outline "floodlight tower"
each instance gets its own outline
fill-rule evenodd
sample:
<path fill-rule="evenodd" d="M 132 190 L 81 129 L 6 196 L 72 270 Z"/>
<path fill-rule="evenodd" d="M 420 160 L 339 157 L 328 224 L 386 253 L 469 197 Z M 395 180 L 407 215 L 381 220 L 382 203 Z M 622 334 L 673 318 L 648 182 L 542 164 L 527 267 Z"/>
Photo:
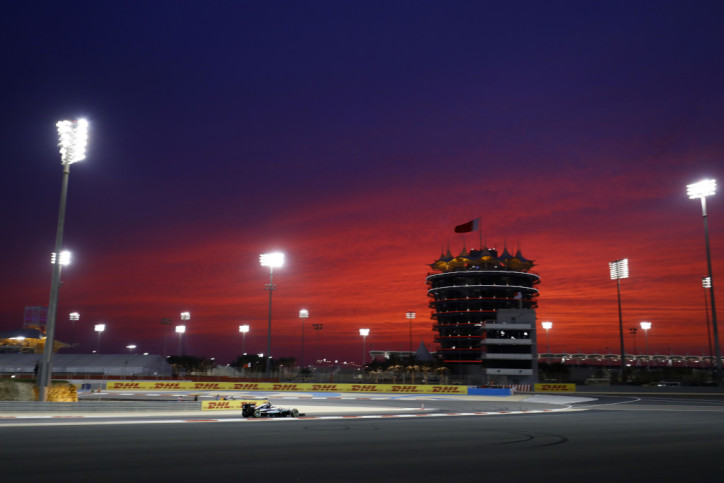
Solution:
<path fill-rule="evenodd" d="M 721 352 L 718 333 L 715 299 L 714 281 L 712 271 L 707 217 L 706 200 L 707 197 L 716 194 L 716 180 L 712 179 L 706 179 L 699 182 L 687 185 L 687 194 L 690 199 L 701 199 L 702 213 L 705 235 L 705 241 L 706 249 L 710 296 L 712 329 L 714 339 L 715 359 L 716 364 L 715 367 L 715 381 L 717 385 L 722 386 L 722 375 Z"/>
<path fill-rule="evenodd" d="M 414 312 L 406 312 L 405 316 L 409 321 L 409 350 L 412 358 L 412 320 L 416 318 L 416 313 Z"/>
<path fill-rule="evenodd" d="M 175 332 L 179 334 L 178 351 L 179 355 L 184 355 L 183 350 L 183 345 L 182 341 L 183 339 L 183 335 L 186 331 L 186 326 L 184 325 L 177 325 L 175 328 Z"/>
<path fill-rule="evenodd" d="M 610 278 L 617 281 L 618 307 L 621 356 L 621 383 L 625 383 L 625 360 L 624 337 L 621 306 L 620 283 L 621 279 L 625 279 L 629 277 L 628 263 L 628 259 L 621 259 L 609 263 L 610 273 Z"/>
<path fill-rule="evenodd" d="M 80 316 L 81 315 L 77 312 L 73 312 L 69 314 L 69 319 L 71 322 L 72 327 L 71 346 L 72 348 L 75 344 L 74 340 L 75 338 L 75 322 L 79 320 Z"/>
<path fill-rule="evenodd" d="M 543 321 L 541 324 L 543 329 L 545 329 L 546 333 L 546 338 L 547 352 L 548 356 L 547 359 L 547 363 L 550 363 L 550 355 L 549 334 L 549 330 L 553 327 L 553 323 L 549 321 Z"/>
<path fill-rule="evenodd" d="M 648 343 L 648 330 L 650 330 L 652 326 L 652 323 L 648 321 L 642 321 L 641 323 L 640 321 L 640 326 L 644 332 L 645 336 L 645 347 L 647 359 L 647 368 L 650 364 L 650 357 Z"/>
<path fill-rule="evenodd" d="M 271 371 L 271 331 L 272 309 L 272 295 L 273 291 L 276 287 L 273 282 L 273 269 L 282 267 L 284 265 L 285 257 L 284 253 L 278 252 L 272 252 L 274 253 L 260 254 L 260 262 L 261 266 L 268 267 L 270 275 L 270 283 L 265 285 L 266 289 L 269 290 L 269 307 L 268 322 L 267 345 L 265 368 L 265 376 L 269 378 Z"/>
<path fill-rule="evenodd" d="M 106 325 L 102 323 L 94 325 L 94 331 L 96 331 L 98 335 L 98 340 L 96 353 L 100 354 L 100 348 L 101 334 L 105 331 Z"/>
<path fill-rule="evenodd" d="M 180 344 L 181 344 L 181 339 L 183 334 L 185 334 L 190 320 L 190 312 L 186 311 L 187 312 L 181 312 L 180 315 L 181 325 L 179 325 L 184 327 L 183 333 L 179 333 L 180 337 Z M 179 355 L 185 355 L 185 345 L 188 344 L 184 342 L 179 349 Z"/>
<path fill-rule="evenodd" d="M 316 361 L 319 361 L 320 358 L 319 353 L 319 336 L 320 332 L 323 328 L 323 324 L 319 323 L 314 323 L 316 324 L 312 324 L 313 328 L 315 331 L 317 335 L 316 336 Z"/>
<path fill-rule="evenodd" d="M 363 338 L 363 345 L 362 362 L 363 367 L 366 361 L 366 338 L 369 334 L 371 329 L 367 328 L 361 328 L 359 329 L 359 333 Z"/>
<path fill-rule="evenodd" d="M 250 330 L 250 326 L 245 324 L 246 325 L 240 325 L 239 327 L 239 331 L 242 335 L 242 355 L 246 355 L 245 345 L 245 341 L 246 335 L 249 331 Z"/>
<path fill-rule="evenodd" d="M 305 319 L 309 317 L 309 311 L 306 309 L 301 309 L 299 312 L 299 318 L 301 319 L 302 327 L 302 346 L 300 364 L 301 362 L 301 367 L 304 367 L 304 323 Z"/>
<path fill-rule="evenodd" d="M 61 253 L 69 174 L 71 164 L 85 159 L 86 155 L 88 123 L 84 118 L 76 121 L 59 121 L 56 125 L 58 131 L 61 162 L 63 169 L 62 183 L 59 212 L 54 249 L 54 253 Z M 54 264 L 52 272 L 50 296 L 46 326 L 46 337 L 44 351 L 39 369 L 38 386 L 40 401 L 47 401 L 47 391 L 52 378 L 52 371 L 53 353 L 55 338 L 55 326 L 58 298 L 58 291 L 60 284 L 60 264 Z"/>

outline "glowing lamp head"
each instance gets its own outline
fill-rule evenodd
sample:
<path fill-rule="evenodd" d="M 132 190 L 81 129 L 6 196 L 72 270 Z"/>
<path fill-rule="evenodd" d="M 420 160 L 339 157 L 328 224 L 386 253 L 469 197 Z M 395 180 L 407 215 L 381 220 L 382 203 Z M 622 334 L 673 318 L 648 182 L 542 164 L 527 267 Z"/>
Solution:
<path fill-rule="evenodd" d="M 78 321 L 80 316 L 81 315 L 77 312 L 73 312 L 69 314 L 69 317 L 71 321 Z"/>
<path fill-rule="evenodd" d="M 368 328 L 363 328 L 359 329 L 359 334 L 364 337 L 368 336 L 370 332 L 370 329 Z"/>
<path fill-rule="evenodd" d="M 58 131 L 61 160 L 63 165 L 70 164 L 85 159 L 88 135 L 88 122 L 84 119 L 80 119 L 76 121 L 59 121 L 56 125 Z"/>
<path fill-rule="evenodd" d="M 104 324 L 97 324 L 93 327 L 95 331 L 100 333 L 105 331 L 106 325 Z"/>
<path fill-rule="evenodd" d="M 179 334 L 182 334 L 186 332 L 186 326 L 182 325 L 180 325 L 175 327 L 175 332 Z"/>
<path fill-rule="evenodd" d="M 642 330 L 646 331 L 650 329 L 652 325 L 652 323 L 647 321 L 643 321 L 639 323 Z"/>
<path fill-rule="evenodd" d="M 553 325 L 552 323 L 553 322 L 545 321 L 541 323 L 543 329 L 547 330 L 551 329 Z"/>
<path fill-rule="evenodd" d="M 190 320 L 190 312 L 182 312 L 180 315 L 180 317 L 182 321 L 186 321 Z"/>
<path fill-rule="evenodd" d="M 414 312 L 407 312 L 406 314 L 406 318 L 409 319 L 414 319 L 416 317 L 416 313 Z"/>
<path fill-rule="evenodd" d="M 629 278 L 628 259 L 623 259 L 615 261 L 609 263 L 610 272 L 610 276 L 611 280 L 613 280 Z"/>
<path fill-rule="evenodd" d="M 272 268 L 279 268 L 284 265 L 285 257 L 284 253 L 278 252 L 272 252 L 274 253 L 260 254 L 260 262 L 261 266 Z"/>
<path fill-rule="evenodd" d="M 712 179 L 707 179 L 691 184 L 687 185 L 687 194 L 690 199 L 696 199 L 703 198 L 714 195 L 716 192 L 716 180 Z"/>
<path fill-rule="evenodd" d="M 250 326 L 248 325 L 240 325 L 239 328 L 239 332 L 242 333 L 248 333 L 250 329 Z"/>
<path fill-rule="evenodd" d="M 702 279 L 702 286 L 705 288 L 711 288 L 711 278 L 707 276 Z"/>
<path fill-rule="evenodd" d="M 61 251 L 60 253 L 60 257 L 56 257 L 56 253 L 52 253 L 51 256 L 51 264 L 55 264 L 57 259 L 58 260 L 61 266 L 66 266 L 70 264 L 71 258 L 71 252 L 66 250 L 67 251 Z"/>
<path fill-rule="evenodd" d="M 302 318 L 308 318 L 309 316 L 309 311 L 306 309 L 301 309 L 299 312 L 299 317 Z"/>

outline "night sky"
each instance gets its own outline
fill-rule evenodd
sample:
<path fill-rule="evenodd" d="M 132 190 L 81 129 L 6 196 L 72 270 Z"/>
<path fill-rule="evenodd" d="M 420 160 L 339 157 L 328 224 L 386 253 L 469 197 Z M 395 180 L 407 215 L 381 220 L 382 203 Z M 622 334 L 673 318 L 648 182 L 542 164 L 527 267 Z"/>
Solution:
<path fill-rule="evenodd" d="M 724 183 L 724 3 L 717 1 L 264 1 L 7 1 L 0 19 L 3 106 L 1 200 L 0 331 L 21 328 L 25 305 L 47 305 L 62 172 L 55 123 L 85 116 L 91 125 L 88 158 L 72 166 L 63 247 L 73 252 L 73 264 L 63 270 L 56 339 L 79 342 L 78 353 L 97 349 L 93 324 L 106 322 L 100 352 L 123 352 L 131 342 L 144 352 L 176 351 L 178 338 L 161 320 L 189 311 L 186 353 L 228 362 L 242 352 L 238 324 L 248 323 L 247 352 L 265 351 L 269 271 L 258 264 L 259 253 L 284 250 L 288 263 L 274 273 L 273 356 L 301 356 L 300 308 L 311 311 L 305 326 L 305 354 L 343 360 L 359 360 L 363 343 L 357 329 L 368 326 L 367 349 L 408 349 L 408 311 L 416 311 L 412 340 L 435 350 L 425 278 L 440 252 L 479 247 L 480 234 L 455 235 L 454 226 L 480 216 L 483 241 L 489 248 L 520 250 L 541 277 L 538 321 L 551 320 L 550 343 L 552 351 L 619 351 L 616 283 L 609 279 L 608 261 L 629 258 L 631 276 L 621 286 L 627 353 L 635 348 L 627 329 L 651 320 L 648 342 L 652 352 L 708 354 L 704 291 L 706 260 L 700 201 L 686 198 L 686 185 L 710 177 Z M 710 234 L 717 298 L 724 299 L 724 192 L 708 199 Z M 72 334 L 68 312 L 82 314 Z M 639 329 L 636 350 L 643 353 L 644 337 Z"/>

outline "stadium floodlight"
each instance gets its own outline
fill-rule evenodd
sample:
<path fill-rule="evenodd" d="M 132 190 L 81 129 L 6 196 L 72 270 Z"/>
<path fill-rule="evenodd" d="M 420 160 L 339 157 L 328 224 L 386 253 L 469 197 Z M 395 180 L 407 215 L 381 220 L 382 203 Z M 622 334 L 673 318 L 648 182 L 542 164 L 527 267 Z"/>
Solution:
<path fill-rule="evenodd" d="M 76 121 L 59 121 L 56 125 L 59 138 L 59 144 L 63 172 L 59 211 L 54 249 L 56 254 L 61 252 L 65 216 L 70 165 L 85 158 L 88 139 L 88 120 L 80 119 Z M 47 401 L 47 394 L 52 378 L 52 368 L 55 337 L 55 328 L 60 282 L 60 263 L 53 265 L 51 280 L 50 298 L 48 306 L 48 312 L 46 324 L 46 342 L 40 364 L 37 382 L 38 388 L 38 401 Z"/>
<path fill-rule="evenodd" d="M 609 263 L 610 272 L 610 276 L 611 280 L 617 280 L 629 278 L 628 259 L 621 259 Z"/>
<path fill-rule="evenodd" d="M 68 266 L 71 262 L 71 252 L 66 250 L 60 252 L 60 256 L 57 258 L 55 251 L 51 255 L 51 264 L 55 264 L 57 259 L 61 266 Z"/>
<path fill-rule="evenodd" d="M 691 184 L 687 185 L 687 194 L 690 199 L 694 199 L 705 198 L 709 196 L 713 196 L 716 192 L 716 179 L 704 179 L 704 180 Z"/>
<path fill-rule="evenodd" d="M 722 374 L 721 351 L 719 340 L 715 296 L 714 283 L 712 271 L 707 213 L 706 197 L 716 195 L 716 180 L 712 179 L 705 179 L 696 183 L 687 185 L 687 194 L 690 199 L 701 199 L 702 213 L 705 235 L 705 242 L 707 261 L 708 275 L 706 283 L 709 286 L 711 310 L 711 324 L 714 341 L 715 357 L 715 381 L 718 386 L 722 386 Z"/>
<path fill-rule="evenodd" d="M 273 253 L 261 254 L 260 257 L 260 262 L 261 266 L 272 268 L 279 268 L 283 266 L 285 261 L 285 257 L 284 253 L 278 252 L 271 252 Z"/>
<path fill-rule="evenodd" d="M 80 119 L 76 121 L 70 121 L 66 120 L 57 122 L 56 125 L 59 137 L 59 143 L 62 165 L 71 164 L 86 159 L 86 150 L 88 138 L 88 121 L 84 119 Z"/>
<path fill-rule="evenodd" d="M 283 267 L 285 260 L 285 255 L 281 252 L 273 252 L 271 253 L 261 254 L 259 259 L 261 266 L 268 267 L 270 275 L 270 283 L 265 285 L 266 289 L 269 290 L 268 332 L 267 335 L 267 356 L 265 364 L 265 376 L 269 378 L 271 371 L 271 332 L 272 310 L 272 295 L 273 291 L 276 287 L 273 282 L 273 269 Z"/>

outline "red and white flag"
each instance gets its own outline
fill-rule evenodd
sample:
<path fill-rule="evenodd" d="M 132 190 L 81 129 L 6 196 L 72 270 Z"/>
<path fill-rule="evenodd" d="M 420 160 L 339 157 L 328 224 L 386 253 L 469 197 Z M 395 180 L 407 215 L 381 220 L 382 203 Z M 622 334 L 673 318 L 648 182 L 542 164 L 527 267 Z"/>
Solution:
<path fill-rule="evenodd" d="M 455 233 L 466 233 L 479 230 L 480 217 L 463 224 L 457 226 L 454 228 Z"/>

